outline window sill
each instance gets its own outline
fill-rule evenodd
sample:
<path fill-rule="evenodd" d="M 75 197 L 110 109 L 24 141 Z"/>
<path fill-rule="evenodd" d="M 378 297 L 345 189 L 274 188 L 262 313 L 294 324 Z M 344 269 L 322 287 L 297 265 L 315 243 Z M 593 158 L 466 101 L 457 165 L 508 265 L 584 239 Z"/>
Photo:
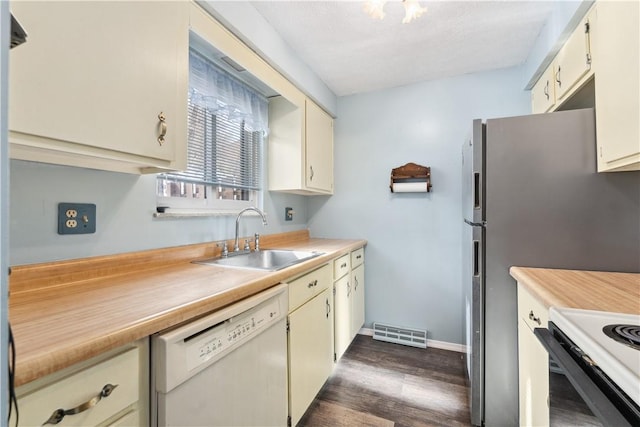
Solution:
<path fill-rule="evenodd" d="M 230 211 L 183 211 L 155 212 L 153 214 L 153 218 L 161 219 L 180 218 L 214 217 L 220 217 L 237 216 L 242 209 Z M 242 215 L 245 216 L 259 216 L 259 214 L 253 211 L 249 211 Z M 268 215 L 265 211 L 265 216 L 268 217 Z"/>

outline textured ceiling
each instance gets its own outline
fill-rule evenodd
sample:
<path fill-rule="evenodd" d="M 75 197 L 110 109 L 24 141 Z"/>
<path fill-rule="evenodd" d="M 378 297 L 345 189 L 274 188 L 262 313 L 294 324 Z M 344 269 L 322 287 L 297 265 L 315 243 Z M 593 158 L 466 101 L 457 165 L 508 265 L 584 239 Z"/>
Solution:
<path fill-rule="evenodd" d="M 386 17 L 381 21 L 370 18 L 363 10 L 363 1 L 255 1 L 251 3 L 266 19 L 306 64 L 310 66 L 335 94 L 340 96 L 405 85 L 417 82 L 518 65 L 525 61 L 539 33 L 550 13 L 552 4 L 546 1 L 421 1 L 428 9 L 426 14 L 409 24 L 401 24 L 405 9 L 399 0 L 390 0 L 385 7 Z"/>

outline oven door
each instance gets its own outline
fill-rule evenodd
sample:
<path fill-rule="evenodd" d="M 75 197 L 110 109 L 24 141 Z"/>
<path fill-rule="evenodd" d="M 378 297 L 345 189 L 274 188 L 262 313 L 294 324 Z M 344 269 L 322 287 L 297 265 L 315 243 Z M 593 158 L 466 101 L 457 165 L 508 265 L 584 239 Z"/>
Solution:
<path fill-rule="evenodd" d="M 588 355 L 582 352 L 553 322 L 549 322 L 549 329 L 543 328 L 535 328 L 534 333 L 550 355 L 551 367 L 549 386 L 550 386 L 550 419 L 552 426 L 554 418 L 562 424 L 560 420 L 564 411 L 582 412 L 584 419 L 580 421 L 578 425 L 599 425 L 615 427 L 640 426 L 640 408 L 605 375 L 591 360 Z M 577 392 L 582 401 L 568 403 Z M 586 407 L 584 412 L 580 410 L 580 406 Z"/>

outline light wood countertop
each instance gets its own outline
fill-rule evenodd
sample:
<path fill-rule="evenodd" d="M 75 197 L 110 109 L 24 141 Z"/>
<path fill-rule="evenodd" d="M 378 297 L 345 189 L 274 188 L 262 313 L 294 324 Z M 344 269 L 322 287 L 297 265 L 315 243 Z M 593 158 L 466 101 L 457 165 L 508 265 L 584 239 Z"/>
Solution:
<path fill-rule="evenodd" d="M 262 291 L 280 282 L 324 264 L 341 255 L 366 245 L 366 240 L 350 240 L 309 238 L 308 230 L 262 237 L 262 248 L 281 248 L 323 252 L 323 255 L 282 270 L 273 272 L 230 268 L 190 263 L 194 260 L 210 258 L 220 253 L 212 243 L 50 263 L 12 267 L 10 282 L 9 316 L 16 344 L 16 367 L 15 385 L 19 386 L 104 352 L 190 320 Z"/>
<path fill-rule="evenodd" d="M 640 314 L 640 274 L 592 271 L 583 271 L 537 268 L 511 267 L 509 274 L 541 301 L 547 308 L 554 307 L 562 307 L 633 314 Z"/>

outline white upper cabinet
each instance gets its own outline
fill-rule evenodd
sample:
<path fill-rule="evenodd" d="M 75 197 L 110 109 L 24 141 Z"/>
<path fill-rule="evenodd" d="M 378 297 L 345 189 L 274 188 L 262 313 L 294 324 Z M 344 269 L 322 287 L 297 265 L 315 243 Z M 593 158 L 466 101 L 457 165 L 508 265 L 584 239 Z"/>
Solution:
<path fill-rule="evenodd" d="M 12 1 L 12 12 L 28 33 L 27 43 L 11 51 L 10 71 L 9 126 L 12 158 L 93 168 L 137 173 L 152 172 L 158 169 L 183 169 L 186 163 L 187 119 L 189 3 L 152 1 L 130 2 L 44 2 Z"/>
<path fill-rule="evenodd" d="M 566 99 L 573 89 L 579 87 L 584 81 L 582 78 L 588 74 L 591 68 L 592 57 L 590 43 L 590 32 L 591 28 L 590 17 L 588 15 L 574 31 L 557 55 L 555 59 L 555 74 L 556 96 L 559 102 L 561 102 Z"/>
<path fill-rule="evenodd" d="M 636 1 L 597 1 L 563 46 L 557 55 L 532 89 L 532 113 L 539 113 L 572 108 L 594 107 L 596 112 L 597 172 L 640 170 L 640 30 L 638 24 L 640 13 L 640 3 Z M 553 71 L 553 89 L 548 83 Z"/>
<path fill-rule="evenodd" d="M 592 65 L 593 57 L 591 45 L 591 38 L 593 23 L 595 19 L 595 11 L 592 9 L 576 28 L 550 64 L 533 87 L 531 91 L 532 107 L 532 113 L 544 113 L 557 109 L 589 81 L 593 75 Z"/>
<path fill-rule="evenodd" d="M 287 192 L 306 195 L 333 193 L 333 119 L 319 107 L 309 99 L 299 102 L 292 102 L 281 96 L 270 99 L 269 108 L 269 190 Z"/>
<path fill-rule="evenodd" d="M 306 100 L 306 174 L 306 186 L 319 192 L 331 194 L 333 191 L 333 119 L 319 107 L 309 100 Z"/>
<path fill-rule="evenodd" d="M 532 113 L 544 113 L 550 111 L 555 104 L 556 97 L 555 96 L 555 75 L 554 64 L 550 64 L 531 91 L 532 103 Z"/>
<path fill-rule="evenodd" d="M 640 28 L 638 18 L 640 14 L 640 3 L 636 1 L 606 1 L 597 3 L 597 31 L 593 34 L 594 54 L 598 56 L 598 61 L 594 65 L 595 77 L 596 131 L 598 149 L 597 153 L 598 171 L 613 171 L 640 170 Z"/>

